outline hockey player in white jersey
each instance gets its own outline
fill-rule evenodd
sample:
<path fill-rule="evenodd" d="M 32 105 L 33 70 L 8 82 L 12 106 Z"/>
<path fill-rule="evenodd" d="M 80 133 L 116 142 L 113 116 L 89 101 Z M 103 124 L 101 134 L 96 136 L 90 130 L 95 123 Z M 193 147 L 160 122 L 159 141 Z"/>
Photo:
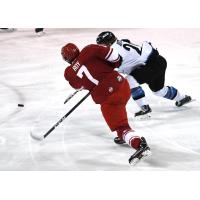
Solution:
<path fill-rule="evenodd" d="M 127 78 L 129 81 L 131 88 L 135 88 L 141 87 L 136 84 L 141 84 L 146 83 L 154 94 L 157 96 L 163 97 L 167 99 L 175 101 L 175 105 L 179 107 L 191 101 L 191 97 L 187 95 L 180 93 L 177 89 L 172 86 L 165 86 L 165 72 L 167 67 L 167 63 L 165 58 L 160 55 L 157 49 L 153 48 L 150 42 L 144 41 L 141 46 L 133 44 L 127 39 L 123 40 L 118 40 L 112 32 L 106 31 L 99 34 L 97 38 L 97 44 L 103 44 L 108 45 L 117 50 L 122 57 L 123 61 L 121 66 L 119 68 L 119 72 L 129 75 Z M 136 91 L 132 90 L 133 100 L 137 96 L 139 92 L 134 92 Z M 142 90 L 141 88 L 137 90 Z M 134 81 L 135 78 L 135 83 Z"/>
<path fill-rule="evenodd" d="M 140 108 L 140 111 L 135 113 L 135 117 L 143 115 L 148 115 L 151 111 L 151 109 L 146 99 L 144 90 L 142 88 L 139 84 L 137 80 L 131 75 L 130 75 L 132 68 L 136 67 L 135 62 L 139 56 L 141 51 L 139 46 L 134 45 L 130 44 L 130 40 L 117 40 L 117 39 L 113 33 L 108 31 L 106 31 L 99 34 L 96 41 L 99 44 L 104 44 L 110 46 L 112 45 L 112 48 L 116 49 L 122 57 L 122 60 L 123 58 L 122 64 L 119 69 L 119 72 L 127 75 L 126 78 L 128 81 L 130 86 L 132 98 Z"/>
<path fill-rule="evenodd" d="M 112 48 L 117 50 L 123 59 L 122 64 L 119 68 L 119 72 L 123 73 L 128 75 L 127 78 L 129 82 L 131 90 L 132 97 L 141 108 L 140 114 L 145 112 L 145 108 L 151 110 L 145 99 L 145 94 L 143 90 L 139 84 L 146 83 L 154 94 L 161 97 L 171 100 L 174 100 L 177 107 L 179 107 L 187 103 L 191 102 L 191 97 L 187 95 L 180 93 L 175 87 L 171 86 L 165 86 L 165 72 L 167 67 L 167 63 L 166 59 L 159 54 L 158 50 L 153 47 L 150 42 L 144 41 L 141 46 L 133 44 L 127 39 L 122 40 L 118 40 L 112 32 L 106 31 L 99 34 L 96 40 L 97 44 L 102 44 L 112 46 Z M 118 143 L 123 143 L 123 141 L 118 141 L 116 137 L 115 142 Z"/>

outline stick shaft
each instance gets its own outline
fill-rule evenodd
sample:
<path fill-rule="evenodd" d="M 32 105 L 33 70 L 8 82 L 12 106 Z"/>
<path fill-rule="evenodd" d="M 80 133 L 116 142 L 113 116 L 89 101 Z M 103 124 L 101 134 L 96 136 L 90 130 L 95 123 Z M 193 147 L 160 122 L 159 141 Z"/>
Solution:
<path fill-rule="evenodd" d="M 68 98 L 64 101 L 64 105 L 65 104 L 76 94 L 80 91 L 82 90 L 82 88 L 75 91 L 75 92 L 68 96 Z"/>
<path fill-rule="evenodd" d="M 79 105 L 90 95 L 90 92 L 86 94 L 73 108 L 70 108 L 72 109 L 68 111 L 55 125 L 54 123 L 54 127 L 53 125 L 44 135 L 44 139 L 45 138 L 58 126 L 59 126 L 59 124 L 65 120 Z"/>

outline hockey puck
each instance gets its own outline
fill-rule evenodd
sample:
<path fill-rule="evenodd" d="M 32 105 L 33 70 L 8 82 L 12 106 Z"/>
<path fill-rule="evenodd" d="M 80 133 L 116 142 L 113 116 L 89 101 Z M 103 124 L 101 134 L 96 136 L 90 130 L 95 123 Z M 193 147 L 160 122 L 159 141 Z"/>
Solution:
<path fill-rule="evenodd" d="M 18 107 L 24 107 L 24 104 L 18 104 Z"/>

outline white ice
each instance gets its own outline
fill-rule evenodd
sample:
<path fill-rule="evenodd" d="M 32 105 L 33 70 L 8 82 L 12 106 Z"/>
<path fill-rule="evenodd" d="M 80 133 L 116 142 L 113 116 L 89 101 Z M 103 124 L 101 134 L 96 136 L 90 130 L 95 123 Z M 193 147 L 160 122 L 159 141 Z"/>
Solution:
<path fill-rule="evenodd" d="M 183 93 L 190 95 L 197 100 L 180 108 L 175 107 L 174 102 L 154 96 L 146 85 L 143 85 L 148 100 L 153 111 L 151 120 L 137 120 L 132 116 L 138 109 L 134 101 L 130 98 L 127 108 L 130 124 L 137 134 L 146 138 L 151 148 L 152 156 L 134 167 L 128 165 L 128 158 L 133 152 L 132 148 L 119 146 L 113 143 L 114 133 L 111 133 L 103 119 L 99 106 L 94 104 L 90 96 L 57 128 L 42 142 L 34 141 L 30 136 L 30 132 L 41 135 L 45 133 L 72 107 L 85 95 L 85 91 L 80 92 L 67 103 L 63 104 L 68 95 L 74 92 L 65 80 L 63 74 L 64 70 L 67 65 L 62 59 L 60 53 L 61 47 L 69 42 L 74 42 L 81 48 L 90 43 L 95 43 L 96 35 L 105 29 L 46 29 L 46 34 L 40 37 L 36 36 L 33 29 L 20 29 L 11 33 L 0 33 L 0 152 L 0 170 L 64 170 L 68 171 L 85 170 L 190 170 L 200 170 L 200 104 L 199 100 L 200 74 L 200 29 L 110 29 L 120 38 L 128 38 L 135 42 L 140 43 L 144 40 L 149 40 L 169 62 L 166 75 L 166 85 L 172 85 L 176 87 Z M 18 107 L 17 104 L 24 104 L 24 107 Z"/>

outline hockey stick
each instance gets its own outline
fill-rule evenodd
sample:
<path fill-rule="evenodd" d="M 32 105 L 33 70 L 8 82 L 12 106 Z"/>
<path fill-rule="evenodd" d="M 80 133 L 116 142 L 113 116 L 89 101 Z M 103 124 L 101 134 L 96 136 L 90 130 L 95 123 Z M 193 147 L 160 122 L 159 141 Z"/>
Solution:
<path fill-rule="evenodd" d="M 65 104 L 77 93 L 82 90 L 84 89 L 82 88 L 79 89 L 75 91 L 75 92 L 68 96 L 68 98 L 64 101 L 64 105 Z"/>
<path fill-rule="evenodd" d="M 68 112 L 55 124 L 43 135 L 41 136 L 37 136 L 33 135 L 32 131 L 30 134 L 33 139 L 38 140 L 42 140 L 46 138 L 58 125 L 59 127 L 59 124 L 65 120 L 79 105 L 90 95 L 90 92 L 86 94 L 73 108 Z"/>

